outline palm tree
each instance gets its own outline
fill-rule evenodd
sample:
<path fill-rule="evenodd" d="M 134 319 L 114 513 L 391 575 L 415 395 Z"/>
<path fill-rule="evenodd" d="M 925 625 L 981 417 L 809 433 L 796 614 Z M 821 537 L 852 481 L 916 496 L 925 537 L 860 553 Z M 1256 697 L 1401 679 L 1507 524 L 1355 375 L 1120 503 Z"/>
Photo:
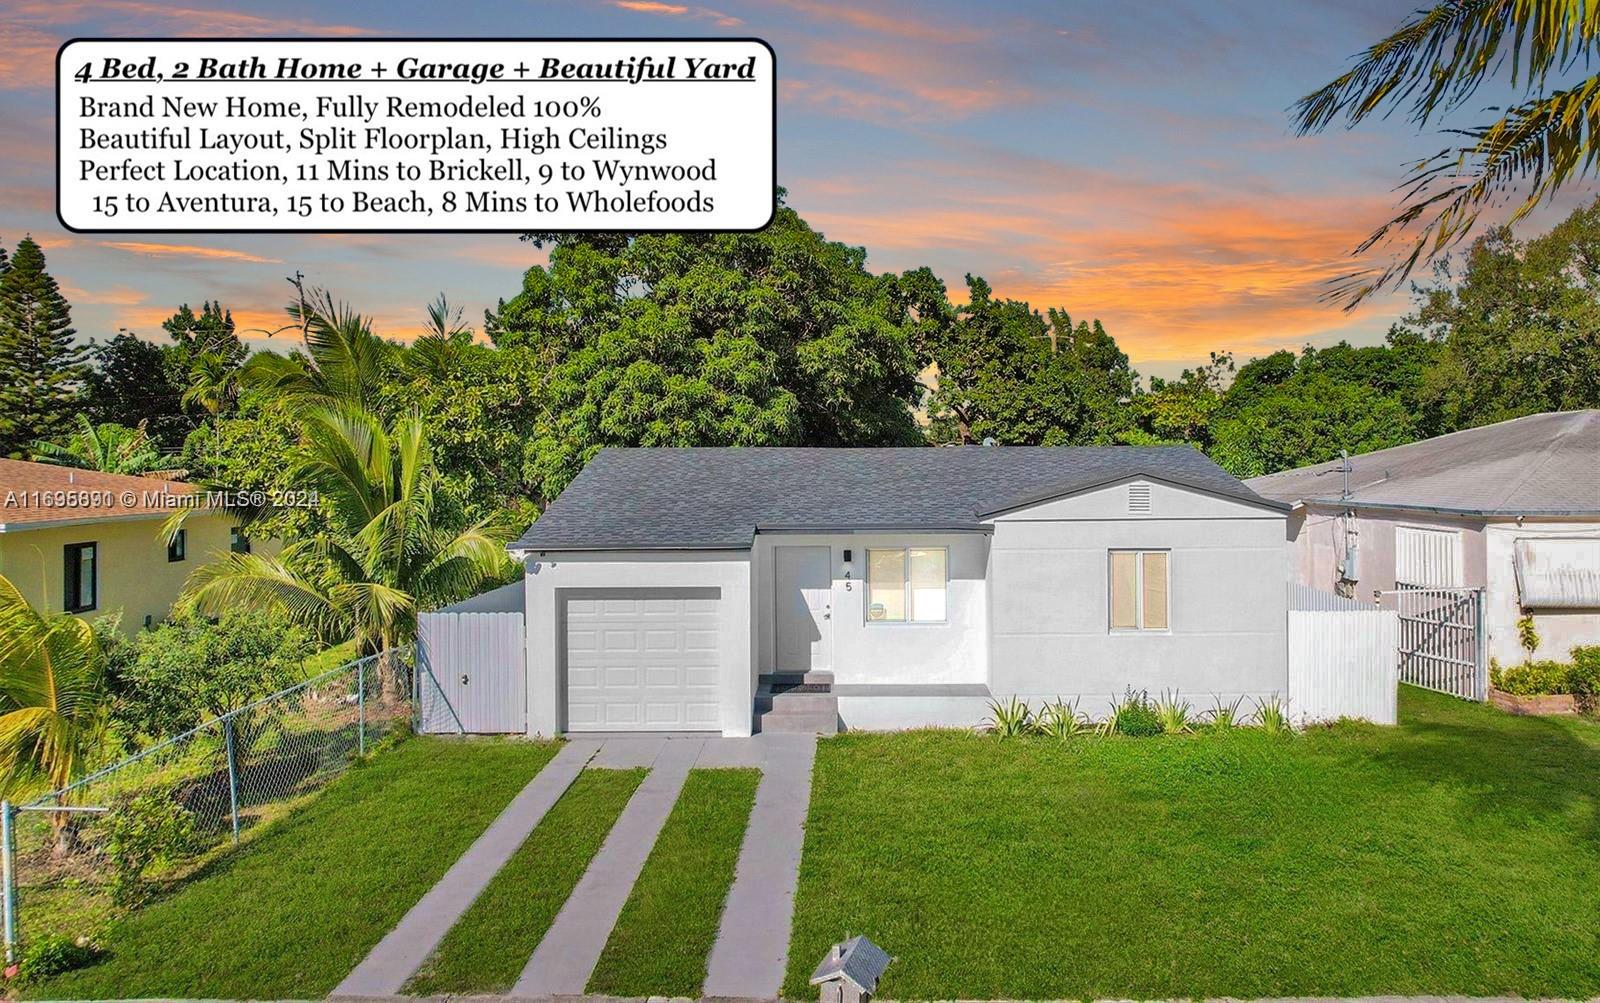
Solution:
<path fill-rule="evenodd" d="M 295 278 L 296 298 L 286 309 L 302 336 L 305 351 L 283 356 L 273 352 L 256 352 L 243 366 L 240 379 L 246 387 L 262 389 L 299 404 L 322 407 L 353 406 L 371 410 L 384 373 L 397 347 L 374 334 L 370 320 L 322 289 L 308 290 Z"/>
<path fill-rule="evenodd" d="M 143 421 L 136 429 L 114 423 L 95 424 L 80 413 L 77 417 L 78 429 L 68 439 L 64 445 L 42 440 L 34 443 L 33 451 L 35 460 L 60 465 L 119 474 L 167 477 L 180 477 L 185 472 L 167 465 L 168 461 L 148 434 Z"/>
<path fill-rule="evenodd" d="M 188 367 L 188 385 L 181 397 L 183 407 L 199 407 L 213 416 L 231 408 L 239 394 L 242 366 L 222 352 L 205 350 L 193 358 Z"/>
<path fill-rule="evenodd" d="M 404 351 L 397 355 L 398 367 L 413 378 L 443 380 L 453 375 L 476 353 L 490 351 L 474 341 L 472 328 L 464 323 L 464 311 L 459 307 L 452 307 L 442 292 L 427 308 L 428 317 L 424 332 Z"/>
<path fill-rule="evenodd" d="M 9 580 L 0 575 L 0 773 L 8 796 L 28 789 L 61 790 L 85 774 L 93 755 L 104 741 L 109 715 L 108 664 L 103 646 L 87 622 L 71 615 L 42 613 L 33 609 Z M 57 813 L 52 819 L 57 854 L 69 851 L 71 840 L 66 813 Z"/>
<path fill-rule="evenodd" d="M 192 573 L 181 601 L 211 615 L 242 606 L 277 609 L 332 643 L 354 638 L 360 654 L 384 653 L 414 638 L 417 611 L 471 596 L 487 582 L 506 576 L 514 567 L 504 549 L 509 527 L 486 521 L 467 526 L 438 490 L 439 476 L 432 462 L 421 416 L 412 412 L 386 431 L 378 417 L 356 407 L 314 409 L 305 419 L 299 459 L 291 478 L 297 488 L 317 491 L 326 519 L 325 528 L 306 539 L 291 542 L 277 555 L 233 553 Z"/>
<path fill-rule="evenodd" d="M 1550 76 L 1592 65 L 1600 54 L 1600 4 L 1564 0 L 1444 0 L 1432 8 L 1416 11 L 1394 33 L 1370 47 L 1350 70 L 1295 103 L 1295 121 L 1301 135 L 1321 131 L 1339 118 L 1352 127 L 1370 116 L 1402 108 L 1419 128 L 1464 105 L 1486 79 L 1508 69 L 1509 85 L 1521 94 L 1486 125 L 1449 131 L 1466 139 L 1416 163 L 1402 184 L 1402 210 L 1376 230 L 1354 252 L 1359 255 L 1425 219 L 1410 249 L 1384 269 L 1357 272 L 1340 279 L 1333 294 L 1352 305 L 1383 286 L 1404 281 L 1418 263 L 1450 248 L 1469 234 L 1483 211 L 1527 187 L 1508 222 L 1517 221 L 1571 180 L 1600 166 L 1600 73 L 1548 91 Z"/>

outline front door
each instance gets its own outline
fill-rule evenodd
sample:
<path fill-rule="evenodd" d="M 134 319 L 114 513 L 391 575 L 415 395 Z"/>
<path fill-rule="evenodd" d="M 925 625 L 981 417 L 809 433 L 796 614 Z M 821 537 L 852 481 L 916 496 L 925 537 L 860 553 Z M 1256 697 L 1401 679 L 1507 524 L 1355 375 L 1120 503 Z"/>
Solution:
<path fill-rule="evenodd" d="M 831 669 L 831 623 L 832 567 L 831 549 L 826 546 L 780 546 L 775 548 L 775 670 L 782 672 L 805 672 Z"/>

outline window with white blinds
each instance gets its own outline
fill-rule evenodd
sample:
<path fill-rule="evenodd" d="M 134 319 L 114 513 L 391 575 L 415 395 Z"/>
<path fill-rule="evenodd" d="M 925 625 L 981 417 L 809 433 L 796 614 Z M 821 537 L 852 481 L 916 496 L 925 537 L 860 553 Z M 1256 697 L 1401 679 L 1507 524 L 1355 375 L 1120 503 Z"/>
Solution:
<path fill-rule="evenodd" d="M 1462 564 L 1462 537 L 1460 531 L 1400 526 L 1395 530 L 1395 579 L 1397 584 L 1424 587 L 1458 587 L 1464 584 Z"/>

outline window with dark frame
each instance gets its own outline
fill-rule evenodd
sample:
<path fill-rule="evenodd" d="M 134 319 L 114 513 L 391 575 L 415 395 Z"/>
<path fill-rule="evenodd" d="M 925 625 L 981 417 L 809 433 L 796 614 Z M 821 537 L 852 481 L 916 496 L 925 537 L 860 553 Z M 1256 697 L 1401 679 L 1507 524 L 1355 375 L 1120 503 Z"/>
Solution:
<path fill-rule="evenodd" d="M 97 555 L 97 542 L 67 544 L 64 549 L 64 573 L 63 606 L 68 613 L 79 613 L 95 609 L 97 605 L 98 568 Z"/>
<path fill-rule="evenodd" d="M 230 552 L 238 554 L 251 554 L 251 543 L 248 537 L 236 527 L 231 527 L 230 532 Z"/>
<path fill-rule="evenodd" d="M 186 529 L 179 529 L 167 546 L 167 559 L 169 563 L 183 562 L 186 558 Z"/>

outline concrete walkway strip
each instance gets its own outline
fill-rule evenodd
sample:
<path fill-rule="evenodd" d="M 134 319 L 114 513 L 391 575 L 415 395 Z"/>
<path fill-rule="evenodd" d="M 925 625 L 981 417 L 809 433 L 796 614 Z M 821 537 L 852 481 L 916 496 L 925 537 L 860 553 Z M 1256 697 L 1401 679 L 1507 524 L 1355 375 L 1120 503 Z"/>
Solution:
<path fill-rule="evenodd" d="M 706 739 L 676 738 L 664 741 L 658 756 L 531 958 L 512 992 L 518 996 L 582 995 L 636 879 Z"/>
<path fill-rule="evenodd" d="M 770 999 L 778 997 L 785 973 L 816 745 L 815 736 L 762 736 L 764 766 L 735 874 L 710 957 L 704 996 Z"/>
<path fill-rule="evenodd" d="M 433 887 L 417 903 L 333 992 L 334 997 L 395 995 L 508 860 L 600 749 L 600 741 L 571 740 L 550 760 Z"/>

